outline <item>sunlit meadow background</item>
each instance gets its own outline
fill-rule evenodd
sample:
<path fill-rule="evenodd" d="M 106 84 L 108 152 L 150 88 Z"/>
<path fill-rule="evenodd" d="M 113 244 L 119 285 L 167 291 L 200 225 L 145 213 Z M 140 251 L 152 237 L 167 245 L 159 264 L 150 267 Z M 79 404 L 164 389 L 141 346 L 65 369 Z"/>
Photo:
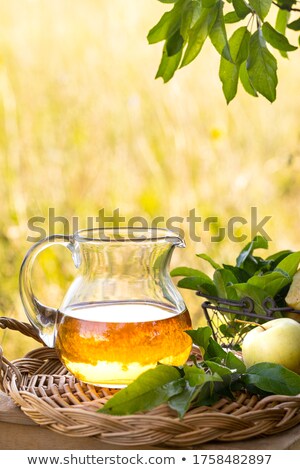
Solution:
<path fill-rule="evenodd" d="M 161 54 L 161 45 L 149 46 L 146 39 L 147 33 L 167 7 L 154 0 L 0 0 L 0 133 L 1 196 L 0 257 L 0 314 L 27 321 L 19 298 L 18 277 L 21 261 L 32 244 L 25 240 L 31 233 L 27 225 L 28 218 L 35 216 L 48 217 L 48 208 L 55 208 L 56 214 L 68 218 L 79 217 L 81 229 L 85 227 L 87 216 L 96 217 L 99 209 L 104 208 L 108 216 L 116 207 L 128 219 L 133 216 L 142 216 L 150 221 L 156 216 L 187 218 L 190 209 L 194 208 L 200 217 L 217 216 L 221 227 L 225 227 L 231 216 L 243 216 L 249 221 L 236 235 L 245 234 L 250 239 L 250 207 L 258 207 L 258 217 L 273 216 L 264 227 L 271 239 L 270 251 L 287 248 L 300 249 L 299 219 L 300 213 L 300 77 L 299 52 L 291 53 L 290 60 L 279 59 L 278 100 L 272 105 L 262 98 L 254 99 L 240 90 L 234 102 L 227 107 L 218 77 L 218 57 L 209 43 L 194 63 L 178 72 L 172 81 L 166 85 L 154 78 Z M 68 253 L 58 247 L 41 255 L 35 274 L 36 292 L 44 303 L 57 307 L 75 271 Z M 212 231 L 203 233 L 203 225 L 198 224 L 197 231 L 203 240 L 196 243 L 190 239 L 187 223 L 183 223 L 187 248 L 174 253 L 171 266 L 186 265 L 211 270 L 194 255 L 203 251 L 222 262 L 233 262 L 243 243 L 234 243 L 226 236 L 221 243 L 211 243 Z M 18 332 L 0 332 L 0 342 L 8 358 L 17 357 L 38 344 L 32 340 L 25 340 Z M 181 291 L 197 325 L 202 320 L 199 300 L 192 292 Z M 63 228 L 57 223 L 57 233 Z"/>

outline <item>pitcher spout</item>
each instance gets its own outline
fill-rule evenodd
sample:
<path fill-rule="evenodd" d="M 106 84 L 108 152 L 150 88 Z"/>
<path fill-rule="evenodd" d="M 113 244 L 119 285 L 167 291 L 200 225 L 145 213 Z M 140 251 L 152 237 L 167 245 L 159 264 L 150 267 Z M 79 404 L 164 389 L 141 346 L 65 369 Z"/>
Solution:
<path fill-rule="evenodd" d="M 173 234 L 173 245 L 178 247 L 181 248 L 185 248 L 186 246 L 185 240 L 181 237 L 179 235 L 175 236 Z"/>

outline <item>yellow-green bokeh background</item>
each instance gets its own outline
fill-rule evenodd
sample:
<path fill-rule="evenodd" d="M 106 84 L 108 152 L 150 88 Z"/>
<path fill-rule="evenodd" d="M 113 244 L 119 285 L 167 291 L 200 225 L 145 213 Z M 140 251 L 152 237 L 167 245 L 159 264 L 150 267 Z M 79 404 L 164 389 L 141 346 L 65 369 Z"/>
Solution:
<path fill-rule="evenodd" d="M 290 53 L 290 60 L 285 60 L 275 53 L 279 62 L 278 100 L 271 106 L 264 98 L 254 99 L 240 89 L 237 98 L 227 107 L 218 77 L 218 56 L 208 43 L 197 60 L 177 73 L 172 81 L 166 85 L 154 78 L 161 54 L 161 45 L 149 46 L 146 39 L 147 33 L 167 7 L 154 0 L 12 0 L 0 2 L 0 134 L 1 196 L 0 261 L 1 265 L 0 292 L 1 315 L 27 320 L 18 295 L 18 275 L 22 259 L 31 245 L 26 239 L 29 234 L 27 220 L 34 216 L 48 217 L 48 208 L 53 207 L 56 213 L 67 218 L 78 217 L 83 229 L 87 216 L 96 217 L 99 209 L 104 208 L 108 216 L 116 207 L 128 219 L 133 216 L 143 216 L 149 221 L 156 216 L 187 218 L 190 208 L 203 217 L 218 216 L 220 226 L 226 226 L 230 217 L 241 216 L 249 221 L 236 235 L 246 234 L 250 241 L 250 209 L 257 206 L 259 217 L 272 216 L 265 228 L 271 239 L 270 250 L 300 248 L 299 224 L 300 146 L 300 77 L 299 52 Z M 58 248 L 42 255 L 36 274 L 36 291 L 45 303 L 57 306 L 74 272 L 68 253 Z M 172 259 L 172 266 L 182 264 L 209 270 L 205 264 L 195 257 L 196 252 L 205 252 L 221 262 L 232 262 L 242 245 L 226 238 L 220 243 L 211 243 L 211 233 L 203 233 L 201 223 L 197 229 L 203 240 L 197 243 L 191 240 L 186 230 L 186 250 L 177 250 Z M 36 343 L 22 338 L 18 333 L 0 332 L 0 343 L 8 357 L 18 357 Z M 199 321 L 201 312 L 198 301 L 192 292 L 182 291 L 195 322 Z"/>

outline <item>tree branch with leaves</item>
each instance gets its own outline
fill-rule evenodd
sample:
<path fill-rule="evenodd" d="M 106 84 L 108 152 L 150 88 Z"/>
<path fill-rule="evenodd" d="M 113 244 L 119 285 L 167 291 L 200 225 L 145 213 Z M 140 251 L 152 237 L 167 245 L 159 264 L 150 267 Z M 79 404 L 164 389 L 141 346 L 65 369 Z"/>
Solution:
<path fill-rule="evenodd" d="M 223 92 L 228 103 L 236 96 L 239 81 L 249 94 L 255 97 L 261 95 L 271 102 L 275 101 L 278 81 L 277 72 L 277 60 L 268 47 L 276 48 L 284 58 L 288 58 L 288 53 L 297 50 L 300 44 L 300 37 L 298 37 L 298 45 L 292 45 L 288 37 L 290 31 L 300 31 L 299 0 L 247 0 L 200 0 L 157 0 L 162 3 L 173 4 L 172 9 L 166 12 L 148 34 L 148 43 L 152 44 L 164 41 L 162 57 L 156 76 L 167 82 L 172 78 L 177 70 L 189 64 L 199 55 L 206 40 L 209 39 L 220 56 L 219 76 L 222 83 Z M 271 17 L 276 7 L 277 11 L 276 19 L 272 22 L 267 21 L 267 17 Z M 228 39 L 228 32 L 232 30 L 234 23 L 238 26 Z"/>

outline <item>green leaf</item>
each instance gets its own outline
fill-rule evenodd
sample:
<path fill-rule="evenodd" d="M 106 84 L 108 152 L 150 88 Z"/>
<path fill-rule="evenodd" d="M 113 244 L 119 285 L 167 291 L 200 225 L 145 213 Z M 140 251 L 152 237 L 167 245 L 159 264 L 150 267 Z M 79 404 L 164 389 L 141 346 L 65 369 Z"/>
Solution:
<path fill-rule="evenodd" d="M 205 278 L 208 282 L 212 282 L 211 280 L 206 274 L 199 270 L 193 268 L 185 267 L 177 267 L 172 270 L 170 274 L 172 277 L 181 276 L 197 276 Z"/>
<path fill-rule="evenodd" d="M 169 4 L 167 3 L 171 4 L 169 3 L 175 3 L 179 0 L 158 0 L 159 2 Z"/>
<path fill-rule="evenodd" d="M 218 326 L 220 333 L 226 338 L 234 338 L 237 332 L 237 328 L 232 324 L 235 322 L 230 322 L 230 324 L 222 324 Z"/>
<path fill-rule="evenodd" d="M 133 382 L 123 389 L 118 392 L 111 398 L 106 403 L 98 412 L 114 415 L 128 415 L 136 412 L 149 410 L 165 402 L 178 393 L 182 392 L 185 382 L 176 368 L 164 365 L 158 365 L 156 368 L 148 370 L 142 374 Z"/>
<path fill-rule="evenodd" d="M 221 269 L 217 269 L 214 273 L 213 279 L 216 287 L 218 296 L 221 298 L 227 299 L 228 297 L 227 287 L 237 283 L 237 280 L 232 271 L 223 268 Z"/>
<path fill-rule="evenodd" d="M 205 383 L 210 382 L 222 382 L 222 378 L 217 374 L 216 373 L 210 374 L 206 372 L 205 371 L 205 370 L 194 365 L 190 366 L 186 365 L 183 368 L 185 377 L 188 382 L 191 386 L 195 386 L 202 385 Z"/>
<path fill-rule="evenodd" d="M 268 50 L 264 39 L 262 35 L 261 30 L 257 30 L 250 39 L 250 49 L 247 66 L 249 76 L 252 86 L 260 93 L 272 103 L 276 98 L 276 89 L 278 81 L 277 76 L 277 62 L 275 58 Z"/>
<path fill-rule="evenodd" d="M 234 8 L 237 15 L 240 19 L 244 19 L 252 10 L 246 4 L 244 0 L 232 0 L 232 3 Z"/>
<path fill-rule="evenodd" d="M 300 375 L 299 375 L 280 365 L 266 362 L 251 366 L 242 377 L 243 380 L 246 385 L 253 385 L 261 390 L 275 394 L 293 396 L 300 393 Z"/>
<path fill-rule="evenodd" d="M 210 360 L 206 360 L 205 363 L 212 373 L 218 374 L 221 378 L 225 376 L 226 375 L 231 375 L 232 373 L 231 369 L 227 367 Z"/>
<path fill-rule="evenodd" d="M 264 237 L 260 236 L 256 236 L 253 240 L 244 247 L 238 256 L 236 260 L 236 263 L 237 267 L 243 267 L 243 265 L 246 259 L 252 254 L 254 250 L 259 249 L 267 249 L 268 247 L 268 242 Z"/>
<path fill-rule="evenodd" d="M 235 290 L 233 289 L 234 285 L 232 284 L 227 286 L 227 298 L 231 300 L 236 300 L 236 301 L 240 300 Z M 231 316 L 235 314 L 232 314 L 228 313 L 228 319 L 232 319 L 233 317 Z"/>
<path fill-rule="evenodd" d="M 204 360 L 213 360 L 216 358 L 222 359 L 226 359 L 226 351 L 211 337 L 209 340 L 209 342 L 204 356 Z"/>
<path fill-rule="evenodd" d="M 179 28 L 166 42 L 166 50 L 169 57 L 173 56 L 180 52 L 183 46 L 184 41 L 183 38 L 180 33 L 180 32 Z"/>
<path fill-rule="evenodd" d="M 192 338 L 193 342 L 194 345 L 198 346 L 201 352 L 201 353 L 203 357 L 208 347 L 212 332 L 211 328 L 207 326 L 203 327 L 199 327 L 198 329 L 194 330 L 187 330 L 186 333 Z"/>
<path fill-rule="evenodd" d="M 182 7 L 185 1 L 186 0 L 178 0 L 170 11 L 165 13 L 161 18 L 157 24 L 149 31 L 147 38 L 149 44 L 153 44 L 169 38 L 177 31 L 180 26 L 182 10 Z"/>
<path fill-rule="evenodd" d="M 205 378 L 206 374 L 204 369 L 195 365 L 184 365 L 183 369 L 185 378 L 191 386 L 201 385 L 205 382 Z"/>
<path fill-rule="evenodd" d="M 213 7 L 209 8 L 203 8 L 200 14 L 199 18 L 193 27 L 189 32 L 188 43 L 181 65 L 182 67 L 187 65 L 195 59 L 200 52 L 207 37 L 217 17 L 218 13 L 218 6 L 214 5 Z"/>
<path fill-rule="evenodd" d="M 259 288 L 265 291 L 267 295 L 273 297 L 284 287 L 290 283 L 292 279 L 288 273 L 284 271 L 278 271 L 269 272 L 261 276 L 257 275 L 252 277 L 248 280 L 248 284 Z"/>
<path fill-rule="evenodd" d="M 226 99 L 227 105 L 233 100 L 236 95 L 238 87 L 239 69 L 239 65 L 230 62 L 222 57 L 221 58 L 219 72 L 219 77 L 222 83 L 222 87 L 223 93 Z"/>
<path fill-rule="evenodd" d="M 211 257 L 204 253 L 199 253 L 201 254 L 196 254 L 196 256 L 208 262 L 214 269 L 218 269 L 221 268 L 221 265 L 220 265 L 211 258 Z"/>
<path fill-rule="evenodd" d="M 217 291 L 215 286 L 211 280 L 208 281 L 205 277 L 196 276 L 194 277 L 187 277 L 180 280 L 177 284 L 178 287 L 183 288 L 194 290 L 198 291 L 199 290 L 205 294 L 213 296 L 217 296 Z"/>
<path fill-rule="evenodd" d="M 247 282 L 250 276 L 244 269 L 229 265 L 225 264 L 223 264 L 223 266 L 227 271 L 231 271 L 234 276 L 239 283 Z"/>
<path fill-rule="evenodd" d="M 248 28 L 244 26 L 239 28 L 234 32 L 229 41 L 231 55 L 233 62 L 237 64 L 241 64 L 247 58 L 248 54 L 248 49 L 250 37 L 250 32 L 246 29 Z"/>
<path fill-rule="evenodd" d="M 266 267 L 266 263 L 257 257 L 250 254 L 245 260 L 242 265 L 244 270 L 248 273 L 250 277 L 260 272 Z"/>
<path fill-rule="evenodd" d="M 233 12 L 228 12 L 228 13 L 224 15 L 224 23 L 227 24 L 235 23 L 240 21 L 240 19 L 238 15 L 237 15 L 235 11 L 231 11 Z"/>
<path fill-rule="evenodd" d="M 266 313 L 262 305 L 263 301 L 268 297 L 268 293 L 258 287 L 252 285 L 248 283 L 243 283 L 245 284 L 237 284 L 231 287 L 233 288 L 239 296 L 240 300 L 244 297 L 249 297 L 253 300 L 255 307 L 255 311 L 256 313 L 265 315 Z"/>
<path fill-rule="evenodd" d="M 294 276 L 298 269 L 298 268 L 300 261 L 300 251 L 299 251 L 292 253 L 287 256 L 276 266 L 275 271 L 276 271 L 280 270 L 288 273 L 291 278 Z"/>
<path fill-rule="evenodd" d="M 182 392 L 172 397 L 168 402 L 169 406 L 176 411 L 177 411 L 180 417 L 183 417 L 186 412 L 190 407 L 193 401 L 204 392 L 206 398 L 210 398 L 213 383 L 222 381 L 221 377 L 216 374 L 208 374 L 202 369 L 195 366 L 184 366 L 185 380 L 186 378 L 185 386 Z"/>
<path fill-rule="evenodd" d="M 169 81 L 174 75 L 174 74 L 178 67 L 179 66 L 182 55 L 182 49 L 175 55 L 169 57 L 166 49 L 166 45 L 165 44 L 163 51 L 162 58 L 155 78 L 157 78 L 161 77 L 165 83 Z"/>
<path fill-rule="evenodd" d="M 202 5 L 206 8 L 210 8 L 216 4 L 220 0 L 201 0 Z"/>
<path fill-rule="evenodd" d="M 298 19 L 288 24 L 287 25 L 288 28 L 295 31 L 299 31 L 300 29 L 300 18 L 298 18 Z"/>
<path fill-rule="evenodd" d="M 189 409 L 193 401 L 196 397 L 198 393 L 199 387 L 195 386 L 191 386 L 186 380 L 185 384 L 184 389 L 178 394 L 174 396 L 169 399 L 168 404 L 173 410 L 177 411 L 178 414 L 181 419 Z"/>
<path fill-rule="evenodd" d="M 275 28 L 278 32 L 284 35 L 285 35 L 287 24 L 289 20 L 290 14 L 291 13 L 287 10 L 279 9 L 276 17 Z M 279 51 L 281 55 L 285 58 L 288 58 L 288 54 L 284 51 Z"/>
<path fill-rule="evenodd" d="M 288 21 L 290 16 L 290 12 L 287 10 L 285 10 L 279 9 L 276 17 L 275 28 L 276 30 L 282 34 L 285 34 Z"/>
<path fill-rule="evenodd" d="M 240 27 L 234 32 L 229 41 L 230 52 L 233 63 L 230 62 L 223 57 L 221 57 L 219 73 L 219 76 L 222 83 L 223 92 L 226 98 L 227 104 L 234 98 L 237 92 L 239 75 L 239 68 L 241 63 L 246 60 L 248 53 L 248 49 L 250 34 L 246 27 Z"/>
<path fill-rule="evenodd" d="M 297 47 L 290 44 L 287 38 L 282 34 L 277 31 L 267 22 L 265 22 L 262 27 L 262 30 L 265 40 L 275 48 L 282 51 L 293 51 L 297 49 Z"/>
<path fill-rule="evenodd" d="M 249 257 L 244 264 L 244 269 L 249 269 L 252 273 L 252 275 L 259 274 L 263 273 L 264 272 L 270 271 L 272 265 L 272 261 L 267 261 L 260 257 L 251 255 Z M 251 270 L 256 269 L 253 271 Z"/>
<path fill-rule="evenodd" d="M 224 4 L 223 0 L 218 0 L 218 12 L 217 17 L 209 33 L 209 36 L 212 43 L 221 56 L 222 56 L 229 61 L 232 61 L 227 36 L 224 20 L 223 10 Z"/>
<path fill-rule="evenodd" d="M 190 29 L 194 26 L 198 19 L 199 19 L 201 11 L 201 4 L 197 1 L 193 1 L 191 0 L 186 3 L 183 8 L 182 13 L 180 32 L 185 41 L 186 40 L 187 40 Z"/>
<path fill-rule="evenodd" d="M 281 262 L 284 258 L 293 253 L 291 250 L 282 250 L 278 252 L 277 252 L 266 257 L 266 260 L 269 260 L 273 262 L 272 265 L 274 267 Z"/>
<path fill-rule="evenodd" d="M 262 21 L 263 21 L 269 12 L 270 8 L 272 4 L 272 0 L 249 0 L 249 3 L 258 15 Z"/>
<path fill-rule="evenodd" d="M 240 80 L 246 92 L 250 94 L 251 96 L 258 97 L 258 95 L 256 91 L 253 87 L 250 81 L 248 73 L 246 63 L 248 62 L 244 61 L 240 66 L 239 75 Z"/>
<path fill-rule="evenodd" d="M 227 355 L 225 359 L 225 365 L 232 370 L 236 370 L 237 373 L 243 373 L 246 371 L 246 367 L 243 361 L 238 358 L 235 354 L 230 351 L 230 352 L 227 353 Z"/>
<path fill-rule="evenodd" d="M 195 401 L 195 405 L 200 407 L 201 406 L 211 406 L 218 401 L 219 401 L 220 397 L 215 391 L 215 387 L 216 383 L 208 382 L 204 384 L 203 384 L 199 391 L 198 391 L 196 400 Z"/>

